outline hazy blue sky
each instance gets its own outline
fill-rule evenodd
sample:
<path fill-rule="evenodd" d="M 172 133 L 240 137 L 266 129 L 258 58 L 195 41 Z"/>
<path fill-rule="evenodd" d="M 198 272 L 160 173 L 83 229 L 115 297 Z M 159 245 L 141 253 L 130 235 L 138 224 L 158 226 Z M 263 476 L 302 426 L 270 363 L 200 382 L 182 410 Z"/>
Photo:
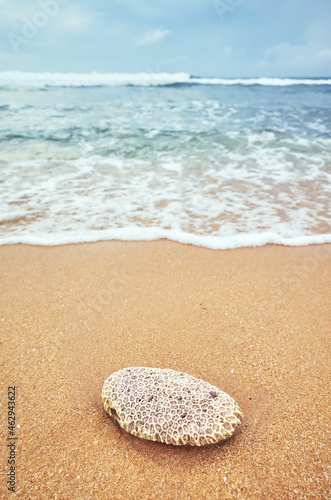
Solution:
<path fill-rule="evenodd" d="M 329 76 L 331 72 L 331 0 L 78 0 L 0 0 L 0 70 L 79 72 L 186 72 L 196 75 L 228 77 L 253 76 Z"/>

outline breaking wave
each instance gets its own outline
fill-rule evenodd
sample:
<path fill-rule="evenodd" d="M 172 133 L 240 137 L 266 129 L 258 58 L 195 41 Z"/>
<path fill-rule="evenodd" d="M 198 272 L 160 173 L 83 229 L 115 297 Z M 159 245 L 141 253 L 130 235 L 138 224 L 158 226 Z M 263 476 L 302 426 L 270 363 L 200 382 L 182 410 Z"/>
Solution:
<path fill-rule="evenodd" d="M 331 85 L 331 78 L 321 78 L 317 79 L 301 78 L 241 78 L 229 79 L 213 77 L 214 78 L 208 78 L 193 76 L 187 73 L 139 73 L 135 74 L 107 73 L 93 73 L 87 74 L 65 73 L 33 73 L 13 71 L 0 72 L 0 86 L 23 86 L 43 88 L 52 87 L 87 87 L 110 86 L 114 87 L 119 86 L 141 86 L 148 87 L 167 86 L 204 85 L 240 85 L 251 86 L 255 85 L 268 86 L 314 85 Z"/>

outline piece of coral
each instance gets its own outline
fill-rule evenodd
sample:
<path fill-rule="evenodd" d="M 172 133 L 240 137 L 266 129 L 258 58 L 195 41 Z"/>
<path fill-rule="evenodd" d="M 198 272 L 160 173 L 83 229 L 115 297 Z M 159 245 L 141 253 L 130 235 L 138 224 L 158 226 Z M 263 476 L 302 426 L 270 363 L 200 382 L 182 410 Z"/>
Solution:
<path fill-rule="evenodd" d="M 146 439 L 176 445 L 183 445 L 200 446 L 224 440 L 230 437 L 240 423 L 243 415 L 237 403 L 226 393 L 204 381 L 187 374 L 169 369 L 164 369 L 140 367 L 125 368 L 113 374 L 105 381 L 102 391 L 102 399 L 105 409 L 119 424 L 122 428 L 134 435 Z"/>

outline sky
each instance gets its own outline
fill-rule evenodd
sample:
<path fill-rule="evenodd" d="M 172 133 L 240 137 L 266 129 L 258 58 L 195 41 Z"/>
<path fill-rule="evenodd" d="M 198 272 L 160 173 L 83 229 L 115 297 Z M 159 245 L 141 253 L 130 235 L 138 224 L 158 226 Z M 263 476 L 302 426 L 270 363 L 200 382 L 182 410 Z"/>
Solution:
<path fill-rule="evenodd" d="M 199 76 L 238 77 L 314 77 L 331 75 L 331 0 L 325 0 L 35 0 L 0 0 L 0 71 L 61 72 L 92 73 L 184 72 Z"/>

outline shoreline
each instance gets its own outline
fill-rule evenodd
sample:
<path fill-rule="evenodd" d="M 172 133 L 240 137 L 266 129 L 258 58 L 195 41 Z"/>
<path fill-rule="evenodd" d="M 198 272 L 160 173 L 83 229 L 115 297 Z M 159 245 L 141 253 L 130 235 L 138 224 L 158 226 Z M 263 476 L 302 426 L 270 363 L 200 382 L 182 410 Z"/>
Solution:
<path fill-rule="evenodd" d="M 260 233 L 240 233 L 230 236 L 217 236 L 210 234 L 199 235 L 176 230 L 171 230 L 159 228 L 137 227 L 131 227 L 127 228 L 119 228 L 106 231 L 104 230 L 95 230 L 93 238 L 82 239 L 81 233 L 73 234 L 69 237 L 62 234 L 56 235 L 48 235 L 45 239 L 39 237 L 31 236 L 10 237 L 0 241 L 0 246 L 19 245 L 25 245 L 41 247 L 50 247 L 68 245 L 102 243 L 115 241 L 132 243 L 166 241 L 214 250 L 230 250 L 240 248 L 257 248 L 269 245 L 277 245 L 289 247 L 295 247 L 317 245 L 327 245 L 331 243 L 331 233 L 326 232 L 310 235 L 306 235 L 287 238 L 275 233 L 268 231 Z"/>
<path fill-rule="evenodd" d="M 331 398 L 329 382 L 331 275 L 331 244 L 290 247 L 276 245 L 222 250 L 215 250 L 163 240 L 147 242 L 112 241 L 44 247 L 19 244 L 0 246 L 0 320 L 3 361 L 1 373 L 4 386 L 17 386 L 16 415 L 18 425 L 16 491 L 17 498 L 216 499 L 282 499 L 327 498 L 330 494 L 330 461 L 328 419 Z M 199 448 L 184 448 L 141 440 L 128 434 L 113 423 L 102 408 L 101 391 L 104 380 L 113 372 L 128 366 L 153 366 L 184 371 L 224 390 L 237 401 L 244 414 L 243 422 L 229 442 Z M 2 474 L 0 490 L 2 498 L 10 497 Z M 2 443 L 7 441 L 6 427 L 2 426 Z M 6 450 L 4 460 L 8 470 Z"/>

